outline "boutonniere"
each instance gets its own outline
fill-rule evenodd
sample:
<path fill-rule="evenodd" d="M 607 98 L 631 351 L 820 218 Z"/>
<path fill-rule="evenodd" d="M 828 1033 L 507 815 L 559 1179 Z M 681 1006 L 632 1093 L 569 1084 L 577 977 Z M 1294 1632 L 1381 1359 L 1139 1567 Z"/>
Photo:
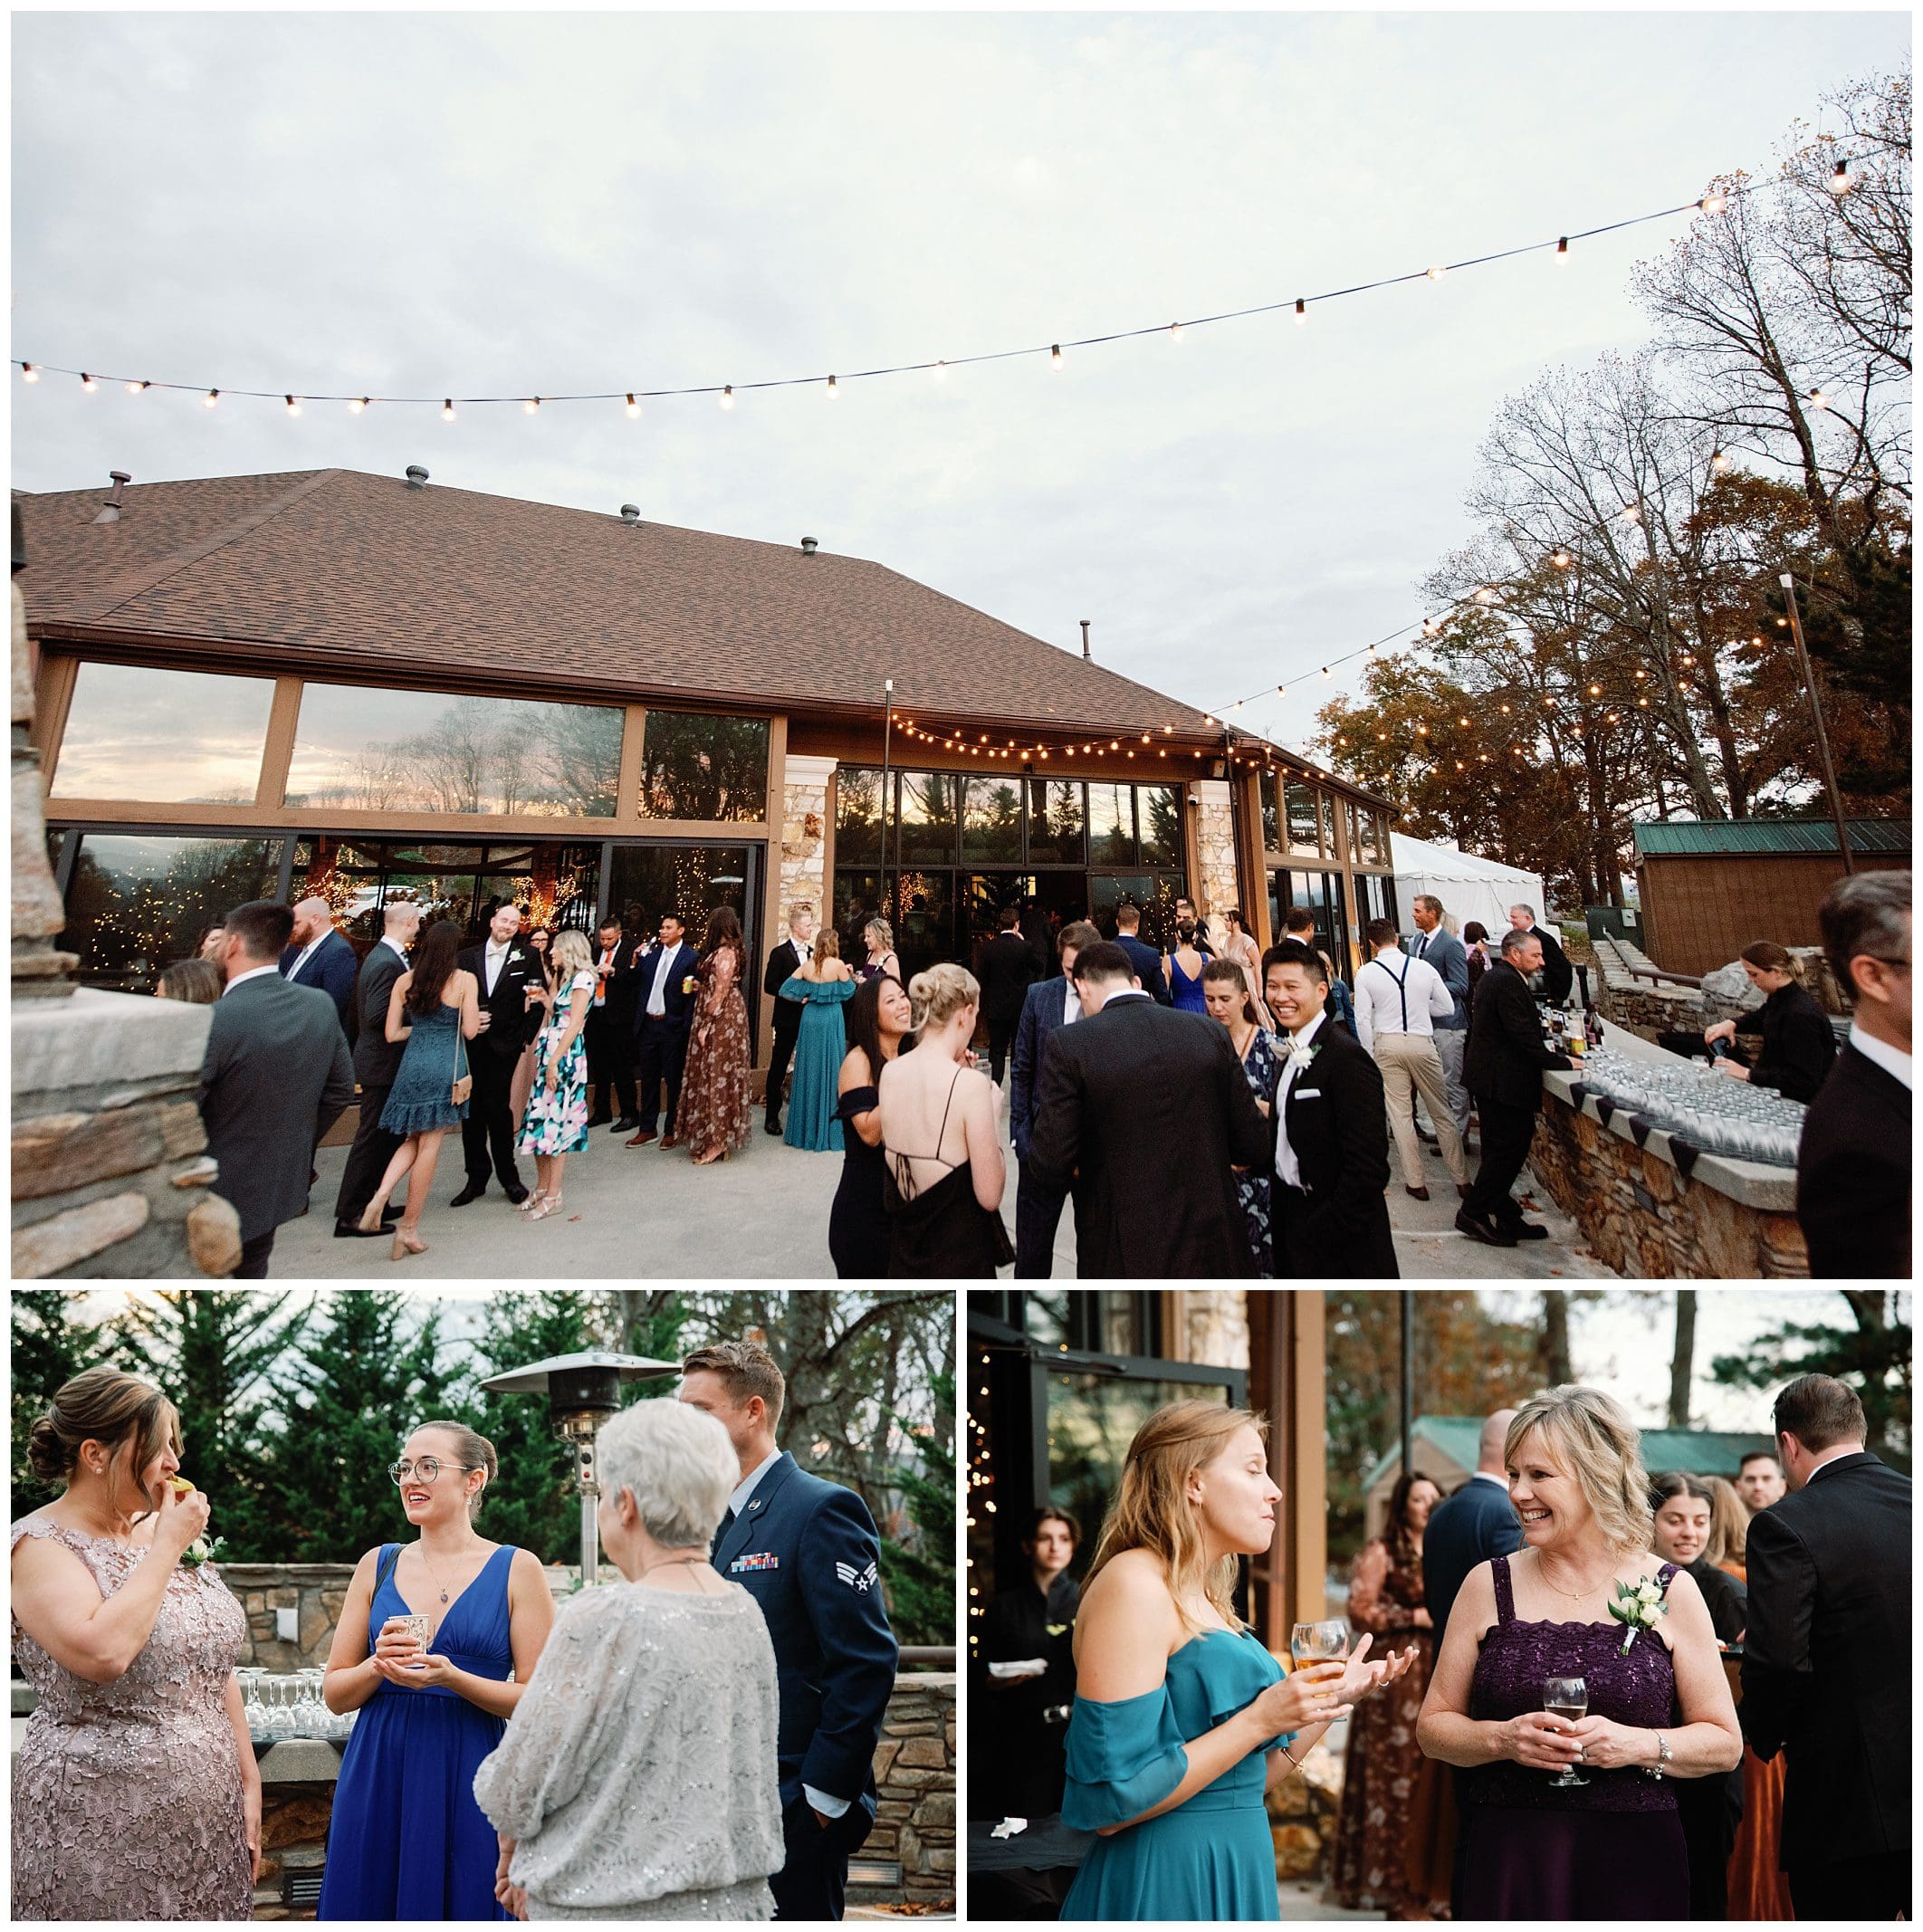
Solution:
<path fill-rule="evenodd" d="M 225 1545 L 225 1539 L 220 1537 L 207 1538 L 197 1538 L 187 1547 L 179 1560 L 181 1567 L 195 1569 L 214 1560 Z"/>
<path fill-rule="evenodd" d="M 1656 1578 L 1646 1576 L 1634 1583 L 1620 1583 L 1616 1586 L 1615 1600 L 1606 1606 L 1609 1617 L 1628 1626 L 1620 1654 L 1628 1653 L 1639 1631 L 1652 1630 L 1660 1618 L 1667 1614 L 1668 1608 Z"/>
<path fill-rule="evenodd" d="M 1073 1619 L 1070 1621 L 1057 1624 L 1054 1623 L 1045 1624 L 1046 1633 L 1051 1638 L 1058 1638 L 1069 1631 L 1073 1626 Z"/>
<path fill-rule="evenodd" d="M 1306 1044 L 1300 1038 L 1291 1036 L 1287 1060 L 1289 1066 L 1306 1067 L 1322 1049 L 1320 1044 Z"/>

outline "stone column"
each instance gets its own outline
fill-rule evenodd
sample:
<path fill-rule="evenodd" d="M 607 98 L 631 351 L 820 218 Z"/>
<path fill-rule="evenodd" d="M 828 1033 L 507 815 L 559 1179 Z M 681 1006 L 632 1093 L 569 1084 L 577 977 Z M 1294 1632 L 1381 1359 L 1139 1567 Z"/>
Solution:
<path fill-rule="evenodd" d="M 1203 914 L 1220 914 L 1229 907 L 1242 904 L 1243 894 L 1237 870 L 1230 786 L 1227 779 L 1204 779 L 1192 782 L 1191 794 L 1199 802 L 1197 830 L 1199 875 L 1191 884 L 1191 894 Z"/>
<path fill-rule="evenodd" d="M 830 923 L 832 909 L 830 884 L 826 875 L 828 789 L 838 761 L 832 758 L 789 753 L 785 762 L 780 858 L 773 904 L 768 909 L 768 927 L 770 943 L 787 934 L 787 907 L 797 899 L 811 900 L 815 904 L 817 930 Z"/>

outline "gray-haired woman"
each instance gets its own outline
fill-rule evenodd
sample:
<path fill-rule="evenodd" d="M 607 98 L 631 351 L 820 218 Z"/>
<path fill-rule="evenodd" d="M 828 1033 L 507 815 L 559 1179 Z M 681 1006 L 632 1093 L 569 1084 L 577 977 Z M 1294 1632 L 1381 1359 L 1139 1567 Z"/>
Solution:
<path fill-rule="evenodd" d="M 646 1400 L 618 1414 L 599 1436 L 600 1543 L 626 1583 L 581 1592 L 567 1602 L 502 1741 L 475 1774 L 474 1796 L 501 1836 L 496 1896 L 522 1918 L 770 1919 L 773 1911 L 768 1879 L 785 1857 L 776 1779 L 778 1706 L 774 1652 L 758 1604 L 710 1567 L 706 1554 L 740 1472 L 722 1425 L 690 1404 Z"/>

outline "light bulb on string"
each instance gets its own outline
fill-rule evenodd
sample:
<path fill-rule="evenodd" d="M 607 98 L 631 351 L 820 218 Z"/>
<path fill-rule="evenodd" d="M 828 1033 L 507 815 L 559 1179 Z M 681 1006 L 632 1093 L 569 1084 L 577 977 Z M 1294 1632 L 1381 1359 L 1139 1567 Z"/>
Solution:
<path fill-rule="evenodd" d="M 1727 473 L 1733 466 L 1734 459 L 1727 452 L 1718 450 L 1712 455 L 1711 465 L 1713 472 L 1718 474 Z"/>
<path fill-rule="evenodd" d="M 1573 556 L 1565 550 L 1559 550 L 1552 556 L 1552 562 L 1557 569 L 1568 569 L 1573 563 Z"/>
<path fill-rule="evenodd" d="M 1620 513 L 1621 520 L 1625 522 L 1640 522 L 1642 513 L 1640 506 L 1634 503 L 1624 504 Z"/>
<path fill-rule="evenodd" d="M 1063 366 L 1063 357 L 1059 344 L 1051 345 L 1050 355 L 1050 366 L 1052 369 L 1058 371 Z"/>
<path fill-rule="evenodd" d="M 1446 268 L 1439 264 L 1430 266 L 1426 272 L 1427 278 L 1433 282 L 1439 282 L 1447 273 Z"/>
<path fill-rule="evenodd" d="M 1719 191 L 1712 190 L 1700 198 L 1697 206 L 1701 212 L 1713 215 L 1721 212 L 1727 205 L 1727 197 Z"/>
<path fill-rule="evenodd" d="M 451 398 L 444 398 L 444 405 L 442 415 L 444 420 L 451 422 L 455 420 L 456 414 Z"/>
<path fill-rule="evenodd" d="M 1306 320 L 1306 300 L 1298 298 L 1295 304 L 1295 320 L 1297 326 L 1305 326 Z"/>
<path fill-rule="evenodd" d="M 1182 324 L 1179 321 L 1174 321 L 1170 325 L 1169 333 L 1172 340 L 1179 341 L 1182 334 Z"/>
<path fill-rule="evenodd" d="M 363 413 L 368 405 L 369 398 L 364 397 L 349 398 L 347 406 L 350 414 L 359 415 Z"/>
<path fill-rule="evenodd" d="M 1852 185 L 1849 175 L 1847 160 L 1839 159 L 1834 165 L 1827 184 L 1830 192 L 1839 197 L 1849 191 Z"/>
<path fill-rule="evenodd" d="M 299 417 L 301 413 L 301 403 L 290 393 L 284 397 L 287 414 L 292 417 Z"/>
<path fill-rule="evenodd" d="M 31 362 L 24 361 L 20 364 L 24 381 L 30 384 L 40 381 L 40 372 Z"/>
<path fill-rule="evenodd" d="M 944 378 L 949 368 L 944 359 L 937 359 L 933 368 L 933 373 L 937 379 Z"/>
<path fill-rule="evenodd" d="M 98 385 L 96 379 L 88 372 L 81 372 L 81 386 L 84 393 L 97 393 Z"/>
<path fill-rule="evenodd" d="M 724 410 L 732 410 L 734 406 L 734 396 L 732 385 L 724 385 L 719 398 L 719 406 Z"/>
<path fill-rule="evenodd" d="M 839 392 L 837 377 L 830 373 L 827 380 L 827 397 L 831 400 L 838 399 Z"/>
<path fill-rule="evenodd" d="M 1829 399 L 1821 388 L 1817 387 L 1810 391 L 1808 399 L 1813 407 L 1820 411 L 1826 411 L 1830 406 Z"/>
<path fill-rule="evenodd" d="M 209 390 L 203 399 L 203 404 L 206 408 L 211 409 L 216 406 L 220 392 L 216 388 Z"/>
<path fill-rule="evenodd" d="M 1569 255 L 1569 244 L 1567 235 L 1558 239 L 1555 250 L 1555 260 L 1558 266 L 1566 266 Z"/>
<path fill-rule="evenodd" d="M 537 396 L 523 400 L 523 409 L 525 414 L 531 416 L 537 413 L 541 405 L 541 398 Z"/>
<path fill-rule="evenodd" d="M 638 418 L 641 414 L 641 406 L 634 392 L 626 392 L 625 413 L 629 419 Z"/>
<path fill-rule="evenodd" d="M 130 395 L 137 395 L 144 392 L 150 385 L 144 379 L 129 380 L 126 385 L 127 393 Z"/>
<path fill-rule="evenodd" d="M 1325 665 L 1321 668 L 1321 677 L 1325 681 L 1332 681 L 1332 674 L 1329 666 Z"/>

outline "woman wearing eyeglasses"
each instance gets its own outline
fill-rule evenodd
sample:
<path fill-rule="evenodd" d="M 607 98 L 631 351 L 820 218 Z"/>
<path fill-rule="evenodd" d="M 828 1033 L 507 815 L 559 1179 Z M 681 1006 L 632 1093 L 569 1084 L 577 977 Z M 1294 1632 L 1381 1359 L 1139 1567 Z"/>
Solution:
<path fill-rule="evenodd" d="M 473 1797 L 474 1773 L 499 1743 L 553 1625 L 554 1610 L 545 1574 L 532 1552 L 487 1541 L 472 1520 L 497 1466 L 493 1446 L 461 1423 L 436 1420 L 415 1430 L 390 1471 L 416 1541 L 385 1544 L 361 1558 L 348 1591 L 328 1662 L 322 1693 L 330 1710 L 360 1712 L 340 1766 L 318 1918 L 323 1919 L 501 1919 L 506 1915 L 494 1898 L 497 1838 Z M 426 1619 L 427 1640 L 420 1640 L 409 1618 Z"/>

